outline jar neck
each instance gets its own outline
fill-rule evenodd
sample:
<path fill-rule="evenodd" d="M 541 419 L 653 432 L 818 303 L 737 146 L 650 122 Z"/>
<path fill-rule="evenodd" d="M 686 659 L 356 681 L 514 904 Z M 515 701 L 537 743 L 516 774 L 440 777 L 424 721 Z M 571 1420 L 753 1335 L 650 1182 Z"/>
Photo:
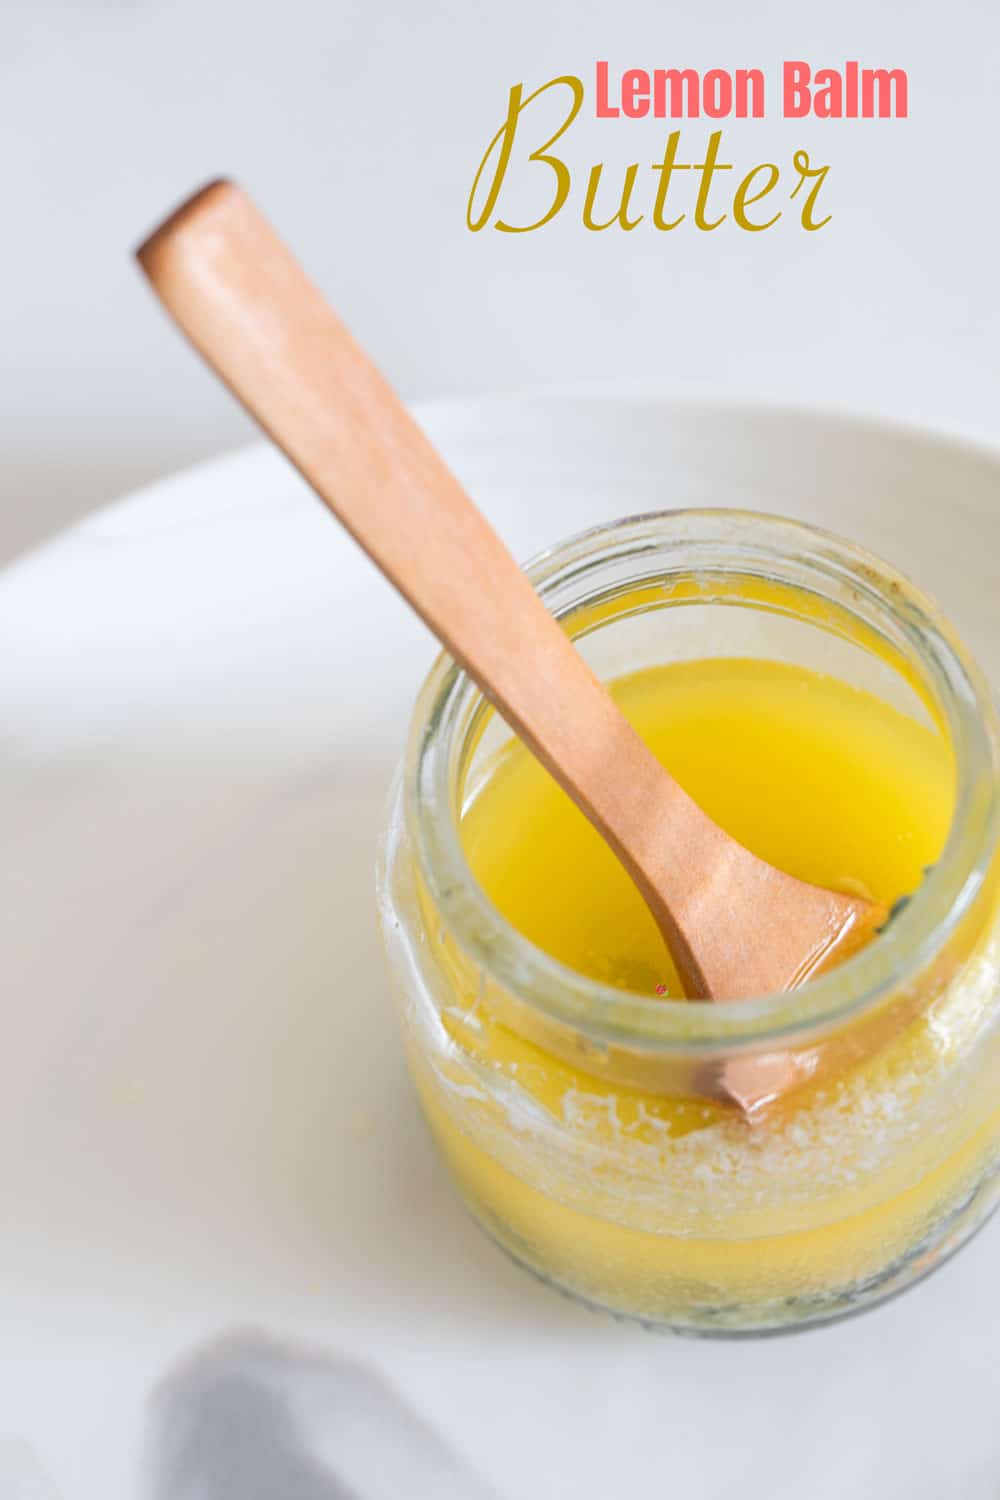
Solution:
<path fill-rule="evenodd" d="M 457 959 L 546 1022 L 571 1030 L 594 1049 L 625 1047 L 637 1055 L 708 1053 L 812 1037 L 919 984 L 964 933 L 971 938 L 997 847 L 998 819 L 996 731 L 992 703 L 979 672 L 933 602 L 887 565 L 849 542 L 802 524 L 748 512 L 707 510 L 655 513 L 594 529 L 545 552 L 526 571 L 550 609 L 581 640 L 629 613 L 703 605 L 721 608 L 732 605 L 790 619 L 851 644 L 880 661 L 914 692 L 951 744 L 956 774 L 955 811 L 945 850 L 905 908 L 877 942 L 796 993 L 753 997 L 733 1006 L 663 1000 L 607 987 L 574 971 L 534 946 L 504 920 L 475 881 L 464 855 L 459 826 L 469 765 L 492 711 L 463 672 L 447 656 L 439 658 L 418 699 L 404 779 L 404 810 L 420 883 Z"/>

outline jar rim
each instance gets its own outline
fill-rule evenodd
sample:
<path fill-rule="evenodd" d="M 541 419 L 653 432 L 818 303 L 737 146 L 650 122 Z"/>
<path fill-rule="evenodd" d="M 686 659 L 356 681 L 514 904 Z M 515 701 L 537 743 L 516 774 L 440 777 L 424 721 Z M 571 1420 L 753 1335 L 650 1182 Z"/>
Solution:
<path fill-rule="evenodd" d="M 1000 834 L 996 738 L 991 695 L 980 671 L 935 602 L 901 572 L 853 542 L 808 523 L 745 509 L 687 508 L 649 512 L 588 528 L 540 552 L 524 567 L 528 577 L 559 619 L 586 608 L 586 597 L 559 608 L 556 597 L 568 578 L 601 561 L 649 553 L 668 543 L 688 559 L 677 572 L 693 574 L 699 549 L 728 548 L 738 563 L 728 569 L 714 556 L 712 572 L 774 581 L 776 561 L 793 558 L 817 591 L 845 584 L 893 627 L 918 661 L 949 733 L 956 770 L 956 800 L 944 851 L 905 906 L 873 944 L 795 991 L 750 997 L 724 1007 L 709 1001 L 660 998 L 617 988 L 582 974 L 533 944 L 500 913 L 473 875 L 462 846 L 451 781 L 456 734 L 483 695 L 447 652 L 439 654 L 417 697 L 408 742 L 402 789 L 404 819 L 422 879 L 441 921 L 461 950 L 495 982 L 544 1014 L 583 1033 L 597 1045 L 626 1045 L 642 1051 L 700 1052 L 730 1049 L 736 1044 L 783 1042 L 837 1024 L 874 1006 L 918 975 L 949 940 L 983 886 Z"/>

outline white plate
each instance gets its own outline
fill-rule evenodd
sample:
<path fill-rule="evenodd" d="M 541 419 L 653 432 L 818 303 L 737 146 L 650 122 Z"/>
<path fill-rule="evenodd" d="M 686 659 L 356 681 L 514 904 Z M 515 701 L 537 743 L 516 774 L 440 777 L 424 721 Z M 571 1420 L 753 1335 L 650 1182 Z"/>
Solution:
<path fill-rule="evenodd" d="M 463 1216 L 433 1155 L 406 1080 L 375 931 L 372 850 L 388 778 L 431 644 L 421 628 L 279 458 L 258 447 L 176 477 L 106 511 L 10 569 L 0 580 L 3 1046 L 0 1052 L 0 1163 L 4 1225 L 0 1246 L 0 1496 L 178 1500 L 341 1500 L 349 1494 L 418 1500 L 496 1494 L 507 1500 L 673 1493 L 692 1499 L 995 1496 L 1000 1481 L 998 1224 L 925 1286 L 872 1316 L 801 1339 L 726 1346 L 659 1339 L 581 1311 L 512 1268 Z M 1000 667 L 1000 603 L 996 586 L 1000 455 L 839 417 L 650 398 L 576 396 L 475 401 L 425 409 L 426 424 L 519 555 L 591 523 L 641 509 L 695 503 L 750 505 L 800 515 L 856 536 L 900 563 L 940 596 L 994 674 Z"/>

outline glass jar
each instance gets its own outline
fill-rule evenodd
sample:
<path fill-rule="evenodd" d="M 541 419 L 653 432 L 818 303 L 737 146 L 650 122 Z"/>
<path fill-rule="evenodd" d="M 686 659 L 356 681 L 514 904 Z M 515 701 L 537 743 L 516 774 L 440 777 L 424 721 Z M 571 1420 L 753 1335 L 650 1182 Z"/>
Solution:
<path fill-rule="evenodd" d="M 933 603 L 889 567 L 843 540 L 794 522 L 736 511 L 678 511 L 627 519 L 589 532 L 547 551 L 527 570 L 540 593 L 599 675 L 607 679 L 670 660 L 730 655 L 774 658 L 832 673 L 939 727 L 954 754 L 957 799 L 946 847 L 913 896 L 874 944 L 800 990 L 722 1005 L 666 1000 L 605 987 L 556 962 L 508 925 L 473 879 L 462 849 L 460 816 L 509 730 L 449 657 L 439 657 L 418 698 L 405 761 L 393 790 L 378 873 L 380 911 L 411 1070 L 432 1133 L 466 1203 L 489 1234 L 517 1261 L 584 1301 L 650 1325 L 703 1333 L 757 1333 L 821 1323 L 869 1306 L 918 1280 L 981 1226 L 1000 1193 L 1000 986 L 998 980 L 997 740 L 993 706 L 977 669 Z M 772 1067 L 797 1086 L 749 1117 L 713 1101 L 711 1082 L 722 1070 L 751 1068 L 758 1079 Z M 656 1102 L 674 1100 L 668 1130 Z"/>

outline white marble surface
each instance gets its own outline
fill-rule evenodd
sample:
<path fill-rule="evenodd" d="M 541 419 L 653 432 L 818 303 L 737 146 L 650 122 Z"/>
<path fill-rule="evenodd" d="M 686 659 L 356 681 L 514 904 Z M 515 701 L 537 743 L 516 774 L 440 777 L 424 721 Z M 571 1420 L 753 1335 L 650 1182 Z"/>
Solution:
<path fill-rule="evenodd" d="M 885 1309 L 819 1334 L 732 1347 L 656 1338 L 576 1308 L 512 1267 L 460 1212 L 423 1129 L 407 1083 L 376 932 L 371 883 L 375 833 L 415 684 L 431 653 L 427 635 L 273 453 L 256 449 L 108 511 L 0 576 L 4 708 L 0 747 L 0 920 L 5 1026 L 0 1058 L 0 1497 L 9 1500 L 517 1500 L 679 1494 L 694 1500 L 995 1500 L 1000 1472 L 998 1222 L 931 1281 Z M 869 539 L 937 590 L 995 675 L 1000 667 L 1000 607 L 994 590 L 1000 457 L 876 428 L 760 410 L 609 401 L 596 404 L 496 403 L 429 413 L 431 429 L 519 554 L 588 523 L 664 503 L 747 503 L 801 514 Z"/>
<path fill-rule="evenodd" d="M 0 559 L 145 477 L 243 440 L 245 422 L 164 326 L 128 264 L 128 248 L 169 203 L 208 175 L 230 171 L 252 186 L 398 385 L 411 397 L 580 379 L 621 380 L 802 398 L 911 417 L 967 432 L 995 435 L 1000 306 L 994 287 L 1000 204 L 991 181 L 1000 14 L 993 0 L 841 0 L 835 5 L 729 0 L 666 7 L 658 0 L 506 0 L 502 7 L 437 0 L 6 0 L 0 7 L 0 127 L 2 176 L 0 388 Z M 829 156 L 834 223 L 808 238 L 788 223 L 767 234 L 588 235 L 567 219 L 528 237 L 468 233 L 463 214 L 472 174 L 514 82 L 537 83 L 568 69 L 586 76 L 598 55 L 625 66 L 774 66 L 797 53 L 822 66 L 851 57 L 910 70 L 912 113 L 905 123 L 726 123 L 725 138 L 739 162 L 786 157 L 800 143 Z M 596 128 L 575 135 L 575 162 L 653 160 L 663 154 L 663 122 Z M 701 143 L 706 132 L 693 122 L 684 135 Z"/>

